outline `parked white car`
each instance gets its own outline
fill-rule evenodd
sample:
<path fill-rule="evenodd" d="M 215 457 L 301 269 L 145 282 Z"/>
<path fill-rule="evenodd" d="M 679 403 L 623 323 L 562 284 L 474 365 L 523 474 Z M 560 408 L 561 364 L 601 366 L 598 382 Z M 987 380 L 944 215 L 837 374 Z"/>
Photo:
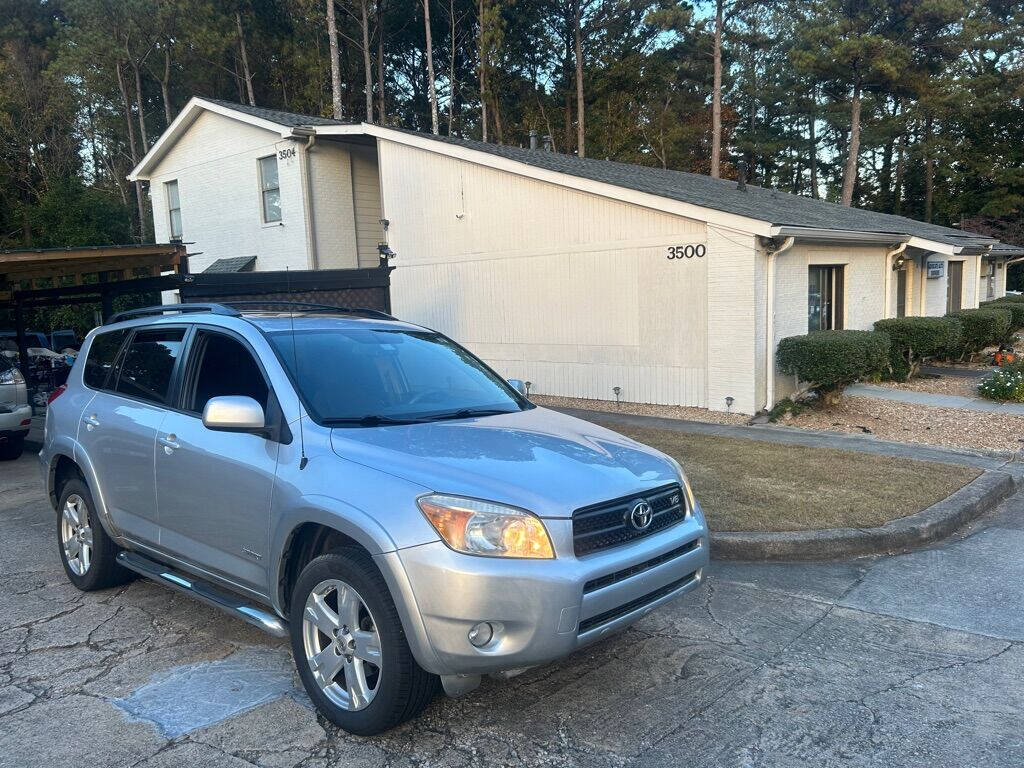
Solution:
<path fill-rule="evenodd" d="M 24 447 L 24 440 L 30 430 L 32 411 L 28 403 L 25 381 L 20 371 L 7 356 L 0 354 L 0 460 L 15 460 L 22 454 Z"/>

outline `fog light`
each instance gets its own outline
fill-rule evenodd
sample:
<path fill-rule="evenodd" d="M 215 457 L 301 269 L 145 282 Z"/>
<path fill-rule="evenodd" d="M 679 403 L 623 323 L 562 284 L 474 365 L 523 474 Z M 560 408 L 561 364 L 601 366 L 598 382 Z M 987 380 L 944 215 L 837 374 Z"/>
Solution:
<path fill-rule="evenodd" d="M 485 621 L 475 625 L 468 631 L 468 638 L 470 642 L 474 647 L 481 648 L 487 645 L 492 639 L 494 635 L 493 627 L 490 623 Z"/>

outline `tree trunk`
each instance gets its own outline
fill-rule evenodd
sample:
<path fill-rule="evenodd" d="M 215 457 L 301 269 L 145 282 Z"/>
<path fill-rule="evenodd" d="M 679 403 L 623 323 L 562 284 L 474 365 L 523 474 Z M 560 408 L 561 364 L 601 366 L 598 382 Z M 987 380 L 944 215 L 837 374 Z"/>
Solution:
<path fill-rule="evenodd" d="M 118 61 L 115 68 L 119 87 L 121 94 L 129 141 L 129 147 L 133 168 L 138 162 L 138 154 L 133 121 L 131 115 L 131 103 L 123 74 L 122 66 L 123 62 Z M 139 228 L 139 234 L 138 238 L 140 242 L 145 241 L 146 224 L 145 209 L 142 190 L 141 181 L 134 182 Z"/>
<path fill-rule="evenodd" d="M 240 11 L 236 11 L 235 16 L 241 63 L 243 68 L 243 73 L 248 99 L 250 106 L 255 106 L 255 103 L 251 72 L 249 67 Z"/>
<path fill-rule="evenodd" d="M 365 80 L 365 92 L 366 122 L 373 123 L 373 79 L 370 52 L 370 46 L 367 1 L 361 0 L 360 4 L 361 10 L 362 45 Z"/>
<path fill-rule="evenodd" d="M 171 60 L 169 42 L 164 49 L 164 68 L 163 77 L 160 82 L 161 86 L 161 93 L 165 114 L 166 125 L 168 125 L 172 122 L 173 116 L 169 89 L 170 71 L 170 66 Z"/>
<path fill-rule="evenodd" d="M 586 156 L 585 151 L 585 115 L 584 100 L 582 47 L 581 38 L 582 34 L 581 25 L 581 0 L 574 0 L 574 42 L 576 97 L 577 139 L 577 155 L 582 158 Z"/>
<path fill-rule="evenodd" d="M 141 68 L 137 60 L 131 59 L 131 65 L 133 69 L 135 85 L 137 113 L 143 154 L 147 153 L 149 149 L 148 139 L 145 121 L 144 108 L 141 79 Z"/>
<path fill-rule="evenodd" d="M 716 0 L 716 15 L 714 40 L 712 114 L 712 141 L 710 174 L 712 178 L 720 178 L 722 131 L 721 115 L 722 69 L 722 42 L 724 19 L 724 0 Z"/>
<path fill-rule="evenodd" d="M 326 0 L 327 10 L 327 23 L 329 40 L 330 54 L 333 113 L 334 120 L 342 120 L 342 94 L 338 42 L 334 0 Z"/>
<path fill-rule="evenodd" d="M 457 47 L 456 28 L 456 22 L 454 0 L 449 0 L 449 9 L 451 26 L 450 31 L 449 93 L 448 115 L 447 119 L 448 125 L 448 135 L 451 136 L 453 132 L 454 116 L 454 106 L 456 101 L 457 83 L 455 75 L 456 47 Z"/>
<path fill-rule="evenodd" d="M 384 34 L 383 21 L 381 15 L 381 4 L 379 1 L 376 6 L 377 10 L 377 54 L 376 58 L 377 70 L 378 110 L 378 123 L 383 124 L 387 122 L 387 114 L 384 71 Z"/>
<path fill-rule="evenodd" d="M 809 140 L 809 145 L 810 158 L 809 156 L 811 194 L 812 198 L 819 199 L 818 180 L 818 166 L 816 126 L 816 117 L 813 107 L 811 113 L 808 118 Z"/>
<path fill-rule="evenodd" d="M 895 178 L 894 189 L 894 196 L 892 210 L 893 214 L 900 214 L 902 207 L 902 197 L 904 180 L 907 138 L 907 131 L 905 128 L 899 138 L 897 149 Z"/>
<path fill-rule="evenodd" d="M 924 150 L 925 154 L 925 185 L 924 218 L 926 222 L 931 222 L 933 214 L 934 188 L 934 176 L 935 160 L 932 147 L 933 129 L 933 117 L 929 114 L 925 120 Z"/>
<path fill-rule="evenodd" d="M 422 0 L 424 11 L 424 17 L 428 86 L 428 92 L 431 110 L 432 130 L 434 135 L 439 135 L 438 108 L 433 61 L 432 40 L 430 17 L 430 0 Z"/>
<path fill-rule="evenodd" d="M 486 35 L 485 26 L 486 0 L 479 0 L 478 6 L 479 10 L 479 39 L 478 43 L 479 61 L 479 83 L 481 110 L 482 142 L 488 142 L 487 79 L 486 75 L 487 57 L 485 46 Z"/>
<path fill-rule="evenodd" d="M 852 206 L 854 189 L 857 177 L 861 124 L 861 85 L 858 80 L 854 86 L 851 108 L 851 124 L 848 154 L 844 174 L 841 197 L 841 203 L 846 206 Z"/>

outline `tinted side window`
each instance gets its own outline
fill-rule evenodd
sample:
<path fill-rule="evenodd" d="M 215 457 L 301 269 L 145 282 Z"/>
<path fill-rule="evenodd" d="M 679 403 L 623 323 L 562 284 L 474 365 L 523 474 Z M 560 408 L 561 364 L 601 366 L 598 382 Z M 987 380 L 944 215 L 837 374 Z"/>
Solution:
<path fill-rule="evenodd" d="M 87 386 L 97 389 L 103 389 L 107 384 L 108 375 L 113 367 L 118 352 L 128 333 L 126 329 L 99 334 L 93 340 L 83 374 L 84 381 Z"/>
<path fill-rule="evenodd" d="M 121 393 L 160 404 L 166 404 L 175 362 L 180 353 L 185 331 L 181 329 L 155 329 L 137 332 L 131 341 L 120 368 L 116 390 Z"/>
<path fill-rule="evenodd" d="M 247 396 L 257 400 L 266 411 L 268 396 L 268 387 L 261 371 L 249 350 L 239 341 L 221 334 L 200 332 L 194 347 L 199 367 L 193 367 L 194 374 L 185 398 L 184 410 L 202 413 L 207 402 L 213 397 L 226 396 Z"/>

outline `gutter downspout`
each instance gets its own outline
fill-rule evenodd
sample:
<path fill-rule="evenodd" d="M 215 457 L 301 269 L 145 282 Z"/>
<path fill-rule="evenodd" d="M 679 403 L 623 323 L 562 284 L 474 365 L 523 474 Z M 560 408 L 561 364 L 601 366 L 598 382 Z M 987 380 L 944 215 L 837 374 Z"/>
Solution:
<path fill-rule="evenodd" d="M 766 409 L 770 411 L 774 405 L 775 350 L 774 337 L 774 257 L 790 249 L 795 244 L 795 236 L 789 236 L 777 247 L 773 249 L 770 245 L 765 249 L 766 257 L 766 327 L 765 331 L 766 387 Z"/>
<path fill-rule="evenodd" d="M 302 197 L 308 262 L 308 269 L 313 270 L 319 269 L 319 261 L 317 249 L 314 216 L 312 175 L 309 154 L 316 144 L 317 136 L 313 129 L 302 126 L 298 126 L 292 129 L 292 136 L 298 138 L 304 137 L 307 141 L 300 148 L 300 171 L 303 178 L 303 193 Z"/>
<path fill-rule="evenodd" d="M 891 261 L 893 257 L 897 256 L 905 251 L 907 247 L 907 242 L 903 242 L 895 247 L 887 250 L 884 262 L 884 268 L 883 283 L 884 287 L 883 314 L 883 319 L 889 318 L 891 311 L 891 274 L 893 270 Z"/>

